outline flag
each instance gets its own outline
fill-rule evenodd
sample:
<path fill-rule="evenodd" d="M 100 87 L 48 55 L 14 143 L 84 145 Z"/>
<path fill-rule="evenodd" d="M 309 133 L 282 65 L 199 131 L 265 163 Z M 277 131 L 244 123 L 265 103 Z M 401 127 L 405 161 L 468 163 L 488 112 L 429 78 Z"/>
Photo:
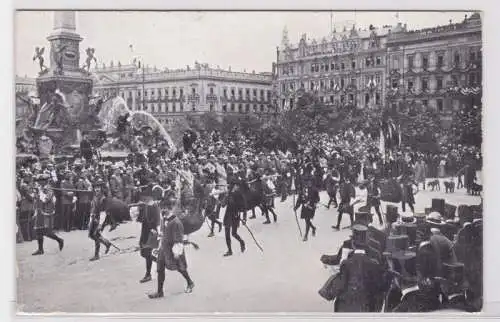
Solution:
<path fill-rule="evenodd" d="M 401 147 L 401 140 L 402 142 L 401 137 L 401 128 L 399 124 L 398 127 L 398 139 L 399 143 L 398 141 L 398 146 Z"/>
<path fill-rule="evenodd" d="M 379 145 L 379 150 L 382 155 L 382 158 L 385 159 L 385 137 L 382 128 L 380 128 Z"/>
<path fill-rule="evenodd" d="M 133 47 L 133 46 L 131 43 L 129 46 L 130 51 L 133 52 L 134 52 Z"/>

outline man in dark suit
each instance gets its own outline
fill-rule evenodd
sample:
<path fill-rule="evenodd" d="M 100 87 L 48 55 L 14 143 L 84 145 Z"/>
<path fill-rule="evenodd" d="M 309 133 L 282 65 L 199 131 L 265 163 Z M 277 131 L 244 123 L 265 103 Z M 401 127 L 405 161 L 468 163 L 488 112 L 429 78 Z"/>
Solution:
<path fill-rule="evenodd" d="M 352 226 L 354 219 L 354 209 L 352 204 L 351 206 L 351 201 L 355 196 L 355 188 L 350 182 L 349 178 L 345 177 L 343 182 L 340 187 L 340 204 L 338 208 L 338 214 L 337 225 L 331 227 L 338 230 L 340 229 L 340 225 L 342 218 L 343 213 L 347 213 L 350 217 L 351 225 Z"/>
<path fill-rule="evenodd" d="M 354 250 L 350 256 L 341 263 L 340 270 L 341 285 L 343 286 L 336 299 L 334 310 L 336 312 L 375 312 L 380 310 L 380 298 L 384 290 L 384 272 L 382 267 L 375 261 L 369 258 L 365 251 L 367 242 L 354 238 L 353 244 Z"/>
<path fill-rule="evenodd" d="M 153 261 L 157 259 L 152 255 L 152 251 L 155 245 L 150 244 L 153 237 L 158 235 L 157 227 L 160 225 L 160 209 L 158 205 L 154 203 L 152 196 L 148 195 L 144 195 L 145 202 L 140 207 L 137 221 L 141 223 L 141 231 L 139 243 L 140 249 L 140 255 L 145 259 L 146 265 L 146 272 L 144 277 L 140 281 L 141 284 L 151 280 L 151 270 Z"/>
<path fill-rule="evenodd" d="M 325 179 L 325 185 L 327 193 L 329 197 L 328 207 L 328 209 L 333 201 L 334 205 L 334 209 L 338 207 L 338 205 L 336 197 L 338 185 L 340 179 L 340 175 L 336 169 L 330 169 Z"/>

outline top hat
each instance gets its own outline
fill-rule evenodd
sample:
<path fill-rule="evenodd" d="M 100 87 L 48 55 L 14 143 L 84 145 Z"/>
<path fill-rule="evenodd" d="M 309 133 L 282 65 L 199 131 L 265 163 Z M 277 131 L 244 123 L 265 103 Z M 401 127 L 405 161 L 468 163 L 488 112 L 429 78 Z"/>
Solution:
<path fill-rule="evenodd" d="M 425 222 L 426 216 L 426 214 L 424 213 L 416 213 L 414 214 L 415 222 L 415 223 L 420 224 L 424 222 Z"/>
<path fill-rule="evenodd" d="M 370 225 L 369 224 L 372 220 L 372 216 L 370 212 L 362 211 L 360 211 L 355 213 L 355 223 L 360 224 L 366 226 Z"/>
<path fill-rule="evenodd" d="M 366 225 L 358 224 L 354 224 L 352 227 L 352 233 L 353 231 L 352 237 L 353 243 L 357 246 L 366 246 L 367 242 L 367 236 L 368 228 Z"/>
<path fill-rule="evenodd" d="M 445 204 L 446 204 L 444 199 L 434 198 L 432 200 L 431 207 L 432 211 L 438 212 L 442 216 L 444 216 L 445 212 Z"/>
<path fill-rule="evenodd" d="M 457 208 L 456 206 L 446 203 L 445 204 L 443 216 L 446 219 L 455 219 L 455 216 Z"/>
<path fill-rule="evenodd" d="M 390 223 L 396 222 L 399 216 L 397 207 L 392 205 L 387 205 L 386 208 L 386 220 L 389 224 Z"/>
<path fill-rule="evenodd" d="M 464 223 L 468 222 L 472 223 L 473 219 L 473 215 L 472 210 L 469 205 L 459 205 L 458 208 L 458 217 L 461 225 L 462 225 L 463 227 Z"/>

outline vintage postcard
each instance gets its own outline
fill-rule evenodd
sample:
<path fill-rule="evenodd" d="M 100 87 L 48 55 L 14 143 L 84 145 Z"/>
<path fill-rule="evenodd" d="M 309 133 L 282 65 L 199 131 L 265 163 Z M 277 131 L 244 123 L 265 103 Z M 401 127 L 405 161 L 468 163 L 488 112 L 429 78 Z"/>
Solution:
<path fill-rule="evenodd" d="M 482 20 L 482 12 L 370 11 L 15 11 L 16 244 L 18 313 L 141 313 L 172 314 L 199 313 L 272 313 L 481 312 L 483 295 Z"/>

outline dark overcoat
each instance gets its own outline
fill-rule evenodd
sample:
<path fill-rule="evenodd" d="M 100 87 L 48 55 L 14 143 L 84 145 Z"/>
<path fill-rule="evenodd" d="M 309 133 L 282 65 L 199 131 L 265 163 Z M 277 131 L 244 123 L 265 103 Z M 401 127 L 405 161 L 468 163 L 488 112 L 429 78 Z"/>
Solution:
<path fill-rule="evenodd" d="M 384 273 L 382 268 L 378 263 L 371 259 L 366 254 L 358 253 L 354 253 L 349 258 L 342 262 L 340 267 L 340 271 L 342 282 L 342 289 L 336 299 L 335 308 L 335 312 L 373 312 L 378 309 L 377 300 L 383 292 Z"/>
<path fill-rule="evenodd" d="M 167 218 L 165 224 L 162 228 L 163 230 L 163 234 L 160 248 L 158 256 L 159 267 L 162 261 L 165 265 L 165 268 L 169 270 L 176 270 L 183 271 L 187 270 L 187 263 L 184 251 L 182 253 L 178 258 L 175 258 L 173 251 L 173 248 L 175 244 L 183 242 L 184 229 L 183 225 L 181 221 L 178 217 L 174 215 Z"/>

